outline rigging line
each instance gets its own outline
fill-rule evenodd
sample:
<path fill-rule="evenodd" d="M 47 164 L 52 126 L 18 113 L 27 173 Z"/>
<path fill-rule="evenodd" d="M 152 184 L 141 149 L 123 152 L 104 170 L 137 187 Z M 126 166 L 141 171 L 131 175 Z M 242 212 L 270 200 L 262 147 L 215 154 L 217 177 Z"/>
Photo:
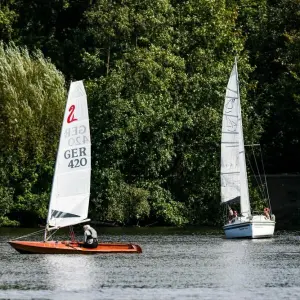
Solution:
<path fill-rule="evenodd" d="M 263 172 L 265 180 L 266 189 L 268 202 L 269 202 L 270 213 L 272 213 L 271 204 L 270 198 L 269 195 L 267 182 L 265 170 L 263 161 L 262 150 L 260 146 L 260 149 L 261 157 Z"/>
<path fill-rule="evenodd" d="M 250 167 L 251 165 L 251 170 L 254 175 L 258 190 L 259 190 L 259 192 L 260 196 L 264 198 L 265 200 L 265 195 L 261 180 L 258 180 L 260 177 L 255 175 L 256 173 L 254 170 L 254 169 L 253 165 L 249 156 L 247 156 L 249 163 Z M 255 153 L 254 155 L 253 147 L 252 148 L 252 152 L 253 154 L 252 154 L 254 157 L 254 161 L 255 159 Z M 257 166 L 257 162 L 256 164 L 256 168 L 258 171 L 258 173 L 259 175 L 259 171 Z"/>
<path fill-rule="evenodd" d="M 252 164 L 251 163 L 250 157 L 249 160 L 252 167 L 252 171 L 254 175 L 256 182 L 260 195 L 263 199 L 267 199 L 266 198 L 265 192 L 263 187 L 263 183 L 261 179 L 259 169 L 257 165 L 256 158 L 255 160 L 255 155 L 253 150 L 253 146 L 252 148 L 252 152 L 254 157 L 254 160 L 256 164 L 256 168 L 258 173 L 258 176 L 255 175 L 255 172 Z"/>
<path fill-rule="evenodd" d="M 69 226 L 70 235 L 72 243 L 73 242 L 75 242 L 75 234 L 73 228 L 73 226 Z"/>
<path fill-rule="evenodd" d="M 227 206 L 229 205 L 223 205 L 223 213 L 222 214 L 223 224 L 226 224 L 226 220 L 227 210 Z"/>
<path fill-rule="evenodd" d="M 51 237 L 52 239 L 52 236 L 59 230 L 57 229 L 51 233 L 50 236 L 47 237 L 46 241 L 50 239 Z"/>
<path fill-rule="evenodd" d="M 20 237 L 15 238 L 14 240 L 16 240 L 26 237 L 37 234 L 41 232 L 44 232 L 44 229 L 38 231 L 25 235 L 24 235 Z"/>
<path fill-rule="evenodd" d="M 263 197 L 264 195 L 264 193 L 258 181 L 256 175 L 255 177 L 255 173 L 250 159 L 248 154 L 247 153 L 246 151 L 246 156 L 249 163 L 249 164 L 251 171 L 254 175 L 255 180 L 258 188 L 260 192 L 260 195 L 261 193 Z"/>
<path fill-rule="evenodd" d="M 260 182 L 262 186 L 262 190 L 263 192 L 262 196 L 267 199 L 268 199 L 266 193 L 265 194 L 265 189 L 263 188 L 264 184 L 264 183 L 261 176 L 258 165 L 255 154 L 254 153 L 254 147 L 252 147 L 252 150 L 253 154 L 256 167 L 258 172 L 258 177 L 259 175 Z"/>

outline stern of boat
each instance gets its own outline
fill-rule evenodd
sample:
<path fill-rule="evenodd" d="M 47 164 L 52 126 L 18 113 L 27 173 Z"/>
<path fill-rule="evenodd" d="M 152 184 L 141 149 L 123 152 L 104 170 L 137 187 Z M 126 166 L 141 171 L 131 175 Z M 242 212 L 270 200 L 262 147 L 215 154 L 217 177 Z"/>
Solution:
<path fill-rule="evenodd" d="M 33 253 L 27 250 L 29 249 L 25 249 L 22 244 L 17 241 L 8 241 L 8 244 L 10 244 L 10 246 L 20 253 L 23 254 L 28 254 Z"/>
<path fill-rule="evenodd" d="M 254 215 L 249 218 L 243 217 L 239 217 L 233 220 L 231 223 L 225 224 L 223 228 L 225 232 L 226 239 L 241 238 L 269 238 L 274 235 L 275 225 L 275 219 L 268 219 L 263 215 Z"/>
<path fill-rule="evenodd" d="M 133 244 L 133 246 L 136 250 L 137 253 L 142 253 L 142 249 L 139 245 L 135 244 Z"/>
<path fill-rule="evenodd" d="M 268 238 L 273 236 L 274 235 L 275 227 L 275 220 L 270 219 L 266 219 L 265 216 L 261 215 L 254 215 L 252 221 L 252 238 Z"/>

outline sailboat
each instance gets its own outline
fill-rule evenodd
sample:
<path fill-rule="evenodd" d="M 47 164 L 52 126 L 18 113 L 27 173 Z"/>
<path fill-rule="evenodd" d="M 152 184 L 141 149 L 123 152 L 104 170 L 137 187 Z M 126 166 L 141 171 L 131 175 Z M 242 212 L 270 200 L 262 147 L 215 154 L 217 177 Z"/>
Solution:
<path fill-rule="evenodd" d="M 72 227 L 74 225 L 89 222 L 88 215 L 88 211 L 90 196 L 91 164 L 91 145 L 87 97 L 82 80 L 71 83 L 68 96 L 63 122 L 57 156 L 47 220 L 43 241 L 22 241 L 18 239 L 9 241 L 9 244 L 20 253 L 33 253 L 66 254 L 74 253 L 81 254 L 112 253 L 141 253 L 142 249 L 139 245 L 127 243 L 99 243 L 97 248 L 92 249 L 83 247 L 83 243 L 76 241 Z M 56 241 L 52 240 L 53 235 L 59 228 L 71 227 L 71 241 Z"/>
<path fill-rule="evenodd" d="M 240 214 L 232 214 L 229 219 L 225 221 L 224 229 L 226 238 L 264 238 L 273 236 L 275 227 L 275 217 L 269 208 L 265 209 L 264 213 L 252 214 L 250 204 L 245 153 L 245 149 L 243 136 L 243 132 L 239 86 L 237 63 L 236 58 L 227 86 L 223 112 L 221 146 L 221 203 L 225 204 L 231 213 L 233 212 L 229 205 L 240 203 Z"/>

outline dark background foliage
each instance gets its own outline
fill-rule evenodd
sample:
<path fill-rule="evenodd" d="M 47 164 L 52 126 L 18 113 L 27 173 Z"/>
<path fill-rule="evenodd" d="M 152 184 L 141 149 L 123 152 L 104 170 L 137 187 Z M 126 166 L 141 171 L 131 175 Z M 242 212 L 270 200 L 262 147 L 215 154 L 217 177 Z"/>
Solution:
<path fill-rule="evenodd" d="M 261 1 L 251 0 L 193 0 L 187 1 L 165 0 L 89 0 L 51 0 L 47 1 L 7 0 L 0 2 L 0 38 L 2 42 L 0 52 L 0 225 L 25 225 L 45 222 L 60 129 L 66 94 L 70 80 L 84 80 L 88 96 L 92 141 L 92 176 L 90 214 L 94 221 L 119 224 L 211 225 L 220 224 L 222 216 L 220 202 L 219 177 L 221 116 L 225 89 L 235 55 L 238 59 L 245 142 L 261 144 L 267 173 L 298 172 L 300 163 L 299 97 L 300 39 L 300 0 Z"/>

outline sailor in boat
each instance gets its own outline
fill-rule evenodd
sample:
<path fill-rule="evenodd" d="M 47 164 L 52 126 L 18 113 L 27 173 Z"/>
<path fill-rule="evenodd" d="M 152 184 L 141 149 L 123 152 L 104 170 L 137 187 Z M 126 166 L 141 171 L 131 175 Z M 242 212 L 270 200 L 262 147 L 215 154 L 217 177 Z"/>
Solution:
<path fill-rule="evenodd" d="M 264 214 L 266 219 L 270 219 L 270 209 L 268 208 L 264 208 Z"/>
<path fill-rule="evenodd" d="M 232 209 L 228 204 L 228 211 L 229 209 L 228 216 L 229 222 L 230 224 L 233 218 L 234 218 L 234 214 Z"/>
<path fill-rule="evenodd" d="M 83 226 L 84 232 L 84 242 L 83 246 L 87 248 L 97 248 L 98 244 L 97 234 L 96 230 L 89 225 L 85 225 Z"/>
<path fill-rule="evenodd" d="M 237 218 L 238 216 L 238 214 L 236 210 L 234 212 L 234 218 Z"/>
<path fill-rule="evenodd" d="M 231 219 L 229 222 L 229 223 L 233 223 L 237 220 L 238 216 L 238 214 L 236 210 L 234 210 L 232 214 Z"/>

